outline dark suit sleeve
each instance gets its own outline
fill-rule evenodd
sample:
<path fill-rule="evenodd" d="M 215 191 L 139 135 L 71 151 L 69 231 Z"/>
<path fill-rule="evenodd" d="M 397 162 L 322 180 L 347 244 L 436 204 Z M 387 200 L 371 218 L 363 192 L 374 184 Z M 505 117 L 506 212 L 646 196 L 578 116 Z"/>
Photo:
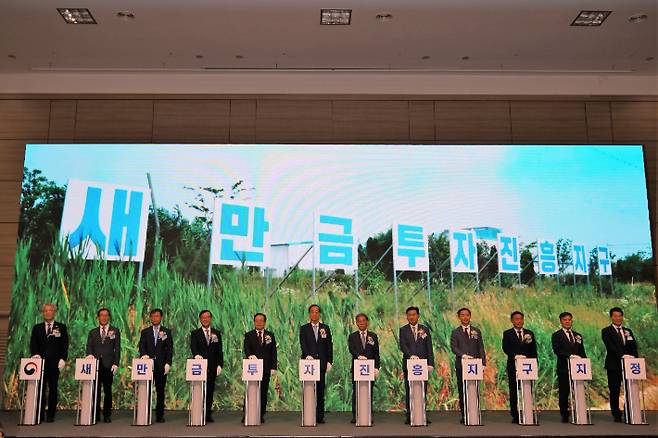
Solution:
<path fill-rule="evenodd" d="M 453 330 L 451 334 L 451 349 L 454 354 L 459 358 L 461 358 L 464 354 L 468 353 L 462 349 L 462 344 L 458 338 L 461 334 L 459 330 Z"/>
<path fill-rule="evenodd" d="M 348 348 L 353 360 L 358 358 L 358 354 L 354 340 L 353 334 L 349 334 L 351 335 L 348 335 Z"/>
<path fill-rule="evenodd" d="M 114 345 L 114 349 L 115 355 L 114 365 L 118 366 L 119 364 L 121 352 L 121 337 L 119 329 L 116 329 L 116 337 Z"/>
<path fill-rule="evenodd" d="M 218 365 L 223 368 L 224 366 L 223 345 L 221 334 L 222 333 L 217 332 L 218 342 L 218 346 L 217 348 L 219 349 L 218 354 Z"/>
<path fill-rule="evenodd" d="M 530 332 L 530 333 L 532 337 L 532 341 L 530 344 L 530 349 L 529 353 L 526 357 L 533 358 L 538 358 L 537 349 L 537 345 L 535 336 L 533 332 Z"/>
<path fill-rule="evenodd" d="M 480 357 L 481 357 L 483 366 L 487 366 L 487 361 L 486 352 L 484 347 L 484 343 L 482 333 L 480 330 L 480 336 L 478 339 L 478 345 Z"/>
<path fill-rule="evenodd" d="M 552 348 L 555 354 L 559 358 L 568 358 L 571 354 L 567 347 L 561 338 L 562 335 L 559 330 L 552 335 Z"/>
<path fill-rule="evenodd" d="M 86 346 L 86 354 L 88 355 L 92 355 L 95 357 L 93 345 L 93 328 L 88 334 L 88 336 Z"/>
<path fill-rule="evenodd" d="M 331 331 L 327 325 L 327 338 L 328 358 L 328 362 L 333 364 L 333 343 Z"/>
<path fill-rule="evenodd" d="M 299 330 L 299 337 L 301 352 L 301 358 L 304 359 L 308 356 L 310 355 L 309 350 L 306 344 L 306 340 L 303 331 L 304 326 L 302 325 Z"/>
<path fill-rule="evenodd" d="M 412 355 L 411 349 L 410 349 L 404 334 L 406 330 L 404 330 L 406 326 L 404 326 L 399 329 L 399 336 L 400 348 L 403 353 L 404 356 L 409 357 Z"/>
<path fill-rule="evenodd" d="M 377 334 L 373 334 L 374 340 L 375 340 L 374 351 L 375 368 L 378 369 L 380 368 L 380 357 L 379 342 Z"/>
<path fill-rule="evenodd" d="M 434 359 L 433 348 L 431 337 L 431 334 L 429 328 L 426 328 L 427 335 L 425 339 L 426 347 L 427 353 L 428 351 L 428 356 L 427 360 L 428 362 L 428 366 L 430 366 L 434 367 L 435 365 Z"/>
<path fill-rule="evenodd" d="M 69 341 L 68 331 L 66 325 L 62 324 L 60 324 L 60 331 L 62 339 L 62 346 L 61 359 L 65 361 L 69 360 L 68 359 Z"/>
<path fill-rule="evenodd" d="M 515 354 L 512 348 L 509 337 L 507 335 L 507 331 L 504 331 L 502 337 L 502 348 L 504 353 L 508 356 L 514 356 Z"/>
<path fill-rule="evenodd" d="M 614 330 L 609 330 L 607 327 L 602 329 L 601 334 L 603 342 L 607 350 L 611 353 L 615 355 L 617 360 L 620 360 L 624 353 L 623 351 L 623 347 L 618 344 L 613 337 L 614 336 Z"/>
<path fill-rule="evenodd" d="M 30 346 L 30 355 L 32 356 L 38 354 L 39 354 L 38 339 L 38 334 L 37 329 L 38 325 L 34 325 L 31 333 Z"/>
<path fill-rule="evenodd" d="M 139 350 L 139 355 L 140 357 L 148 354 L 147 351 L 146 341 L 145 336 L 145 330 L 140 331 Z"/>
<path fill-rule="evenodd" d="M 200 354 L 195 340 L 195 331 L 190 332 L 190 348 L 192 356 L 193 357 L 194 357 Z"/>
<path fill-rule="evenodd" d="M 166 351 L 165 364 L 169 364 L 171 367 L 173 360 L 174 349 L 173 338 L 171 332 L 171 330 L 167 330 L 167 339 L 165 342 L 165 346 L 167 346 Z"/>
<path fill-rule="evenodd" d="M 632 330 L 628 329 L 628 330 L 633 340 L 628 342 L 632 343 L 631 344 L 629 349 L 631 354 L 635 357 L 639 357 L 639 355 L 636 338 Z"/>
<path fill-rule="evenodd" d="M 249 333 L 250 332 L 246 332 L 244 335 L 243 344 L 243 351 L 244 357 L 245 359 L 249 358 L 250 355 L 252 355 L 251 349 L 248 337 Z"/>
<path fill-rule="evenodd" d="M 586 358 L 587 356 L 585 351 L 584 340 L 584 339 L 581 334 L 581 342 L 578 347 L 579 353 L 579 354 L 582 358 Z"/>
<path fill-rule="evenodd" d="M 278 369 L 277 345 L 275 337 L 273 333 L 271 334 L 272 340 L 272 352 L 271 365 L 272 369 Z"/>

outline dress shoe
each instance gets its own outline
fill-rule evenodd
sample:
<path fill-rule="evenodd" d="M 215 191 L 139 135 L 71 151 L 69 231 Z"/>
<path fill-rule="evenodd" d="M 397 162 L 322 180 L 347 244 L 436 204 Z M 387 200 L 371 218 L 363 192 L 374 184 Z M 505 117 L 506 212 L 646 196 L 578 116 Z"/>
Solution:
<path fill-rule="evenodd" d="M 157 423 L 164 423 L 165 421 L 164 417 L 157 417 L 156 420 Z"/>
<path fill-rule="evenodd" d="M 316 423 L 320 424 L 324 424 L 325 422 L 326 421 L 322 418 L 318 419 L 317 419 Z"/>
<path fill-rule="evenodd" d="M 45 421 L 48 423 L 52 423 L 54 422 L 54 418 L 52 417 L 47 417 Z"/>
<path fill-rule="evenodd" d="M 261 417 L 261 424 L 264 423 L 265 423 L 265 418 L 263 417 Z"/>
<path fill-rule="evenodd" d="M 622 421 L 622 417 L 620 416 L 615 416 L 614 418 L 614 422 L 619 423 L 623 422 Z"/>
<path fill-rule="evenodd" d="M 356 419 L 353 417 L 350 421 L 351 424 L 355 424 L 356 423 Z"/>
<path fill-rule="evenodd" d="M 406 425 L 410 424 L 410 419 L 408 418 L 406 418 L 404 424 L 408 424 Z"/>
<path fill-rule="evenodd" d="M 104 417 L 103 422 L 106 423 L 111 423 L 111 421 L 112 421 L 110 416 L 106 416 L 108 417 Z"/>
<path fill-rule="evenodd" d="M 561 418 L 561 422 L 564 423 L 569 423 L 569 418 L 564 416 Z"/>
<path fill-rule="evenodd" d="M 206 422 L 209 423 L 214 423 L 214 419 L 212 417 L 208 416 L 207 418 L 206 416 Z"/>

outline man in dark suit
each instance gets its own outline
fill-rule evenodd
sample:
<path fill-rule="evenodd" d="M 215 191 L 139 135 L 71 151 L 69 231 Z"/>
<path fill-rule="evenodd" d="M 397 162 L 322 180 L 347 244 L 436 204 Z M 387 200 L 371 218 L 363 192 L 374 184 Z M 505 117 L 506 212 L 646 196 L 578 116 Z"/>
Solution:
<path fill-rule="evenodd" d="M 161 325 L 163 313 L 161 309 L 157 308 L 150 311 L 149 315 L 151 326 L 143 329 L 140 334 L 139 349 L 140 356 L 144 359 L 153 359 L 154 365 L 153 376 L 156 392 L 156 422 L 164 422 L 164 411 L 165 389 L 167 379 L 167 375 L 171 367 L 173 356 L 173 342 L 171 331 L 167 328 Z"/>
<path fill-rule="evenodd" d="M 277 371 L 277 346 L 275 337 L 273 333 L 265 329 L 267 317 L 262 313 L 256 313 L 253 319 L 254 325 L 254 329 L 245 333 L 243 345 L 244 357 L 250 359 L 263 359 L 263 378 L 261 382 L 261 423 L 265 422 L 264 417 L 266 410 L 270 376 L 274 376 Z"/>
<path fill-rule="evenodd" d="M 622 412 L 619 405 L 619 401 L 623 370 L 621 362 L 623 358 L 630 357 L 638 357 L 638 351 L 635 337 L 631 329 L 623 326 L 624 313 L 622 309 L 618 307 L 614 307 L 608 311 L 612 324 L 602 329 L 601 335 L 607 351 L 605 362 L 605 368 L 607 372 L 611 412 L 615 422 L 622 422 Z"/>
<path fill-rule="evenodd" d="M 524 314 L 518 310 L 511 313 L 510 319 L 513 327 L 503 332 L 502 341 L 502 347 L 504 352 L 507 356 L 507 373 L 509 389 L 510 413 L 514 423 L 518 423 L 519 421 L 516 379 L 516 372 L 515 359 L 520 358 L 537 358 L 537 348 L 534 333 L 530 330 L 524 328 Z"/>
<path fill-rule="evenodd" d="M 112 405 L 112 388 L 113 378 L 118 369 L 121 349 L 120 334 L 119 329 L 110 325 L 111 314 L 108 308 L 102 308 L 97 311 L 97 318 L 100 326 L 91 330 L 88 335 L 86 347 L 87 357 L 97 359 L 99 363 L 98 376 L 99 382 L 102 387 L 104 395 L 103 412 L 104 422 L 111 423 Z M 100 388 L 97 391 L 97 411 L 96 420 L 100 421 L 100 405 L 101 393 Z"/>
<path fill-rule="evenodd" d="M 190 342 L 191 352 L 195 359 L 207 359 L 206 407 L 206 421 L 211 423 L 214 422 L 212 415 L 212 407 L 214 396 L 215 384 L 217 376 L 221 373 L 224 363 L 221 334 L 218 330 L 211 328 L 212 318 L 212 313 L 208 310 L 202 310 L 199 314 L 199 319 L 201 327 L 191 332 Z"/>
<path fill-rule="evenodd" d="M 42 310 L 44 322 L 35 325 L 32 330 L 30 346 L 31 357 L 44 359 L 43 387 L 47 389 L 47 398 L 42 393 L 41 405 L 42 419 L 45 410 L 45 422 L 53 422 L 55 415 L 58 397 L 58 382 L 60 371 L 64 368 L 68 355 L 69 340 L 66 325 L 55 320 L 56 305 L 48 303 L 42 306 Z M 45 401 L 47 399 L 47 412 Z"/>
<path fill-rule="evenodd" d="M 410 424 L 410 411 L 409 388 L 407 364 L 407 359 L 426 359 L 430 374 L 433 370 L 435 365 L 430 331 L 428 327 L 418 323 L 419 317 L 419 311 L 418 307 L 412 306 L 406 309 L 406 315 L 408 324 L 403 326 L 399 330 L 399 336 L 400 348 L 403 354 L 403 372 L 405 384 L 405 392 L 406 414 L 405 424 Z M 431 423 L 428 419 L 427 424 Z"/>
<path fill-rule="evenodd" d="M 368 316 L 363 313 L 359 313 L 355 318 L 355 320 L 358 330 L 352 333 L 348 337 L 348 347 L 353 360 L 362 359 L 370 359 L 374 360 L 374 370 L 375 378 L 379 375 L 380 361 L 379 344 L 377 335 L 373 332 L 368 330 L 369 320 Z M 352 387 L 353 391 L 352 400 L 352 418 L 351 423 L 356 423 L 356 384 L 354 381 L 354 368 L 352 365 Z M 372 381 L 371 394 L 371 401 L 373 396 L 374 383 Z"/>
<path fill-rule="evenodd" d="M 316 410 L 316 422 L 321 424 L 324 423 L 324 410 L 325 376 L 332 368 L 333 356 L 333 346 L 331 332 L 328 326 L 320 322 L 321 311 L 320 306 L 316 304 L 312 304 L 308 309 L 310 322 L 301 326 L 299 335 L 302 354 L 301 359 L 320 359 L 320 379 L 317 383 L 316 390 L 317 399 Z"/>
<path fill-rule="evenodd" d="M 557 364 L 556 368 L 557 372 L 559 397 L 559 405 L 562 422 L 569 423 L 569 397 L 570 393 L 569 374 L 569 359 L 572 357 L 586 357 L 584 342 L 582 335 L 572 330 L 573 317 L 571 313 L 567 312 L 562 312 L 559 316 L 561 328 L 552 334 L 552 347 L 554 352 L 557 357 Z"/>
<path fill-rule="evenodd" d="M 460 423 L 464 423 L 464 404 L 462 378 L 462 359 L 470 359 L 477 358 L 482 359 L 482 365 L 486 368 L 486 357 L 481 330 L 471 325 L 471 311 L 467 308 L 462 308 L 457 311 L 457 315 L 460 321 L 460 325 L 454 329 L 451 334 L 451 349 L 455 356 L 455 364 L 456 378 L 459 395 L 459 403 L 461 415 Z"/>

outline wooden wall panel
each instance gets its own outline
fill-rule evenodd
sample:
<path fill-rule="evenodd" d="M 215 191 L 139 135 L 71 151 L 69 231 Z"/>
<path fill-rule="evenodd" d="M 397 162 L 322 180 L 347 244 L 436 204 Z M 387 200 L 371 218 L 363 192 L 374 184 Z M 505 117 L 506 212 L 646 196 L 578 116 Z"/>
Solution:
<path fill-rule="evenodd" d="M 611 102 L 612 121 L 614 129 L 614 139 L 615 143 L 642 143 L 646 141 L 654 142 L 658 140 L 658 102 Z"/>
<path fill-rule="evenodd" d="M 13 266 L 15 255 L 18 224 L 17 222 L 8 222 L 6 223 L 0 223 L 0 266 Z"/>
<path fill-rule="evenodd" d="M 0 181 L 0 223 L 5 222 L 17 222 L 19 213 L 21 183 L 21 181 Z"/>
<path fill-rule="evenodd" d="M 607 144 L 612 143 L 612 120 L 610 106 L 610 102 L 586 102 L 586 108 L 587 134 L 588 142 L 591 144 Z"/>
<path fill-rule="evenodd" d="M 68 141 L 72 141 L 75 137 L 75 129 L 77 105 L 77 101 L 73 100 L 52 100 L 50 108 L 49 137 L 49 142 Z"/>
<path fill-rule="evenodd" d="M 511 101 L 512 142 L 517 144 L 532 143 L 546 144 L 557 143 L 587 143 L 587 127 L 584 102 L 556 101 Z"/>
<path fill-rule="evenodd" d="M 229 139 L 229 120 L 230 104 L 228 100 L 163 100 L 154 102 L 153 142 L 208 143 L 227 143 Z"/>
<path fill-rule="evenodd" d="M 409 119 L 409 101 L 374 101 L 360 100 L 350 101 L 333 101 L 333 132 L 334 142 L 341 143 L 408 143 L 410 138 Z"/>
<path fill-rule="evenodd" d="M 509 102 L 503 101 L 437 101 L 435 105 L 436 135 L 437 140 L 442 143 L 511 143 L 510 111 Z"/>
<path fill-rule="evenodd" d="M 328 100 L 258 100 L 256 104 L 256 143 L 271 143 L 275 142 L 284 143 L 324 143 L 332 141 L 332 102 Z"/>
<path fill-rule="evenodd" d="M 75 135 L 76 141 L 82 142 L 86 141 L 93 142 L 119 141 L 126 142 L 135 141 L 150 142 L 153 132 L 153 102 L 149 100 L 79 100 L 77 104 L 76 123 L 76 130 Z"/>
<path fill-rule="evenodd" d="M 0 100 L 0 139 L 40 139 L 44 140 L 48 138 L 50 103 L 48 100 Z"/>
<path fill-rule="evenodd" d="M 434 105 L 432 101 L 409 101 L 409 135 L 411 143 L 431 143 L 435 142 L 435 126 Z"/>
<path fill-rule="evenodd" d="M 26 141 L 18 140 L 0 140 L 0 181 L 20 181 L 22 178 L 25 148 Z"/>
<path fill-rule="evenodd" d="M 230 143 L 256 143 L 256 100 L 251 99 L 249 100 L 231 100 L 230 107 Z"/>
<path fill-rule="evenodd" d="M 3 291 L 0 294 L 0 315 L 9 313 L 11 304 L 11 295 L 12 285 L 14 274 L 14 266 L 0 266 L 0 291 Z M 5 358 L 1 358 L 1 360 Z"/>

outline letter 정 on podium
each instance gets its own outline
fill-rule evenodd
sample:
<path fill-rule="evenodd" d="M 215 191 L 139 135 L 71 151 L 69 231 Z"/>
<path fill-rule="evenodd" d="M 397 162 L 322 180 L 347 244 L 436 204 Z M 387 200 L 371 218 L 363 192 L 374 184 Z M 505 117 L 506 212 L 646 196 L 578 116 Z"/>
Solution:
<path fill-rule="evenodd" d="M 133 416 L 133 425 L 138 426 L 146 426 L 152 424 L 152 391 L 153 369 L 153 359 L 146 359 L 137 358 L 132 361 L 131 379 L 134 383 L 134 392 L 135 400 Z"/>
<path fill-rule="evenodd" d="M 188 426 L 205 426 L 206 422 L 206 403 L 207 363 L 207 359 L 188 359 L 186 363 L 186 381 L 190 382 L 190 400 L 188 418 Z"/>
<path fill-rule="evenodd" d="M 98 360 L 94 358 L 77 358 L 75 364 L 75 380 L 79 381 L 78 407 L 76 425 L 94 425 L 96 422 L 96 397 L 98 389 Z"/>
<path fill-rule="evenodd" d="M 591 419 L 589 389 L 587 382 L 592 380 L 592 375 L 591 362 L 589 358 L 571 357 L 568 362 L 569 366 L 569 374 L 571 390 L 570 392 L 571 406 L 571 420 L 572 424 L 583 425 L 591 425 Z"/>
<path fill-rule="evenodd" d="M 357 359 L 353 361 L 353 370 L 356 392 L 354 396 L 356 396 L 356 426 L 372 426 L 372 411 L 371 400 L 372 383 L 375 379 L 375 371 L 374 360 L 370 359 Z"/>
<path fill-rule="evenodd" d="M 302 426 L 316 426 L 316 408 L 317 396 L 316 387 L 317 383 L 320 379 L 320 360 L 316 359 L 301 359 L 299 362 L 299 379 L 302 384 Z"/>
<path fill-rule="evenodd" d="M 242 379 L 245 383 L 245 399 L 244 403 L 245 407 L 244 422 L 244 426 L 257 426 L 261 424 L 261 384 L 263 377 L 263 359 L 243 359 L 242 364 Z"/>
<path fill-rule="evenodd" d="M 621 359 L 622 363 L 624 388 L 624 397 L 625 401 L 624 405 L 625 417 L 626 424 L 648 424 L 646 417 L 646 413 L 644 399 L 644 382 L 646 379 L 646 366 L 644 358 L 633 358 L 627 357 Z"/>
<path fill-rule="evenodd" d="M 23 402 L 21 410 L 20 425 L 38 425 L 41 421 L 41 403 L 43 384 L 43 370 L 44 360 L 41 358 L 22 358 L 20 362 L 19 375 L 19 380 L 23 382 L 23 393 L 22 398 Z"/>
<path fill-rule="evenodd" d="M 483 368 L 482 359 L 477 358 L 471 359 L 462 359 L 462 378 L 464 405 L 464 424 L 469 426 L 476 425 L 482 425 L 479 393 L 480 383 L 483 379 Z"/>
<path fill-rule="evenodd" d="M 428 379 L 429 373 L 428 367 L 426 359 L 407 359 L 407 365 L 409 392 L 409 398 L 410 426 L 427 426 L 425 394 L 425 383 Z"/>
<path fill-rule="evenodd" d="M 533 358 L 515 358 L 516 381 L 517 401 L 517 406 L 519 418 L 519 424 L 524 425 L 537 425 L 539 420 L 535 408 L 534 381 L 538 380 L 538 364 L 537 359 Z"/>

